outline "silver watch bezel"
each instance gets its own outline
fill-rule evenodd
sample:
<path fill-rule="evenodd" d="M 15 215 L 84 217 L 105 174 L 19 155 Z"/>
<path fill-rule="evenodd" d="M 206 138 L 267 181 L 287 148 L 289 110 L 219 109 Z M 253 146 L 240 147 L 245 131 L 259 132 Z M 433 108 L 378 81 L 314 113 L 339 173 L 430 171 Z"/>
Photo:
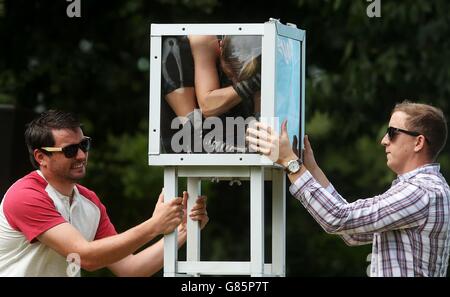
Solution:
<path fill-rule="evenodd" d="M 294 174 L 298 172 L 301 168 L 302 163 L 301 165 L 300 159 L 295 159 L 288 161 L 286 168 L 286 171 L 290 174 Z M 295 166 L 293 169 L 292 166 Z"/>

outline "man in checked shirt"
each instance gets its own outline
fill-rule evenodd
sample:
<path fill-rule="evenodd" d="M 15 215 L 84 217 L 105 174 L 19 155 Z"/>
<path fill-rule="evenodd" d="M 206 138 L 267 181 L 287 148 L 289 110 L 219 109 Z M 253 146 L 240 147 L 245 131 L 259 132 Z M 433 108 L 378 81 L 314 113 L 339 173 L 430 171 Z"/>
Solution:
<path fill-rule="evenodd" d="M 336 191 L 316 162 L 307 136 L 305 136 L 304 163 L 299 159 L 292 149 L 286 130 L 286 120 L 282 125 L 282 131 L 280 137 L 269 127 L 261 123 L 256 124 L 258 130 L 249 128 L 247 138 L 251 148 L 268 156 L 286 169 L 291 182 L 290 191 L 304 206 L 326 232 L 340 235 L 349 246 L 373 243 L 370 276 L 446 276 L 450 244 L 450 190 L 446 181 L 439 171 L 439 164 L 435 163 L 438 155 L 445 145 L 447 137 L 447 124 L 442 111 L 430 105 L 405 102 L 396 105 L 392 112 L 388 129 L 381 142 L 385 149 L 388 167 L 398 175 L 386 192 L 371 198 L 361 199 L 350 204 Z"/>

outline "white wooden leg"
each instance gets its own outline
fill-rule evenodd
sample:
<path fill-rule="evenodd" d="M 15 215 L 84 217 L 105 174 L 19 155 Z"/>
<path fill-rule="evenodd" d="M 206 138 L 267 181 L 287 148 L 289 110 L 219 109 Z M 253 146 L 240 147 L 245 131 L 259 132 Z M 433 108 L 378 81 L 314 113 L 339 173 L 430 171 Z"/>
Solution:
<path fill-rule="evenodd" d="M 250 180 L 250 219 L 251 223 L 250 230 L 251 242 L 250 240 L 251 250 L 251 276 L 260 277 L 264 275 L 264 171 L 263 167 L 251 167 Z"/>
<path fill-rule="evenodd" d="M 285 239 L 286 219 L 286 207 L 285 186 L 286 176 L 283 170 L 277 169 L 272 169 L 272 275 L 285 276 L 285 255 L 286 243 Z"/>
<path fill-rule="evenodd" d="M 177 228 L 175 231 L 169 234 L 164 236 L 164 277 L 172 277 L 176 276 L 177 270 L 177 257 L 178 253 L 177 238 Z M 166 167 L 164 170 L 164 202 L 168 202 L 178 196 L 178 187 L 177 182 L 176 167 Z"/>
<path fill-rule="evenodd" d="M 187 177 L 187 190 L 189 195 L 187 207 L 187 252 L 186 257 L 187 261 L 200 261 L 200 244 L 201 240 L 200 225 L 198 221 L 193 221 L 189 216 L 190 211 L 195 204 L 198 196 L 201 195 L 201 182 L 200 178 L 194 177 Z M 199 276 L 199 273 L 194 275 Z"/>

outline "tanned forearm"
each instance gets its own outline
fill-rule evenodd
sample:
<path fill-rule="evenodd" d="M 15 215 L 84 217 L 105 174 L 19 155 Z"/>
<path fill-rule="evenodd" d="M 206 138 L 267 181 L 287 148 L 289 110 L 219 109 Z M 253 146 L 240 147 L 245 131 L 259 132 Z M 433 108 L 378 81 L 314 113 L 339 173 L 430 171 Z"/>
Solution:
<path fill-rule="evenodd" d="M 225 88 L 213 90 L 208 93 L 203 100 L 199 100 L 199 104 L 202 111 L 205 117 L 218 116 L 228 111 L 235 106 L 241 102 L 241 99 L 234 89 L 230 86 Z"/>
<path fill-rule="evenodd" d="M 115 275 L 120 276 L 134 277 L 147 276 L 152 276 L 157 272 L 162 269 L 164 262 L 164 239 L 160 239 L 160 240 L 138 253 L 130 256 L 120 261 L 109 266 Z M 178 232 L 177 240 L 178 238 L 178 247 L 181 247 L 186 241 L 186 231 Z"/>
<path fill-rule="evenodd" d="M 90 270 L 95 270 L 101 268 L 118 261 L 133 253 L 140 247 L 154 238 L 158 235 L 154 227 L 155 222 L 150 219 L 143 223 L 124 232 L 113 236 L 89 242 L 87 248 L 80 253 L 83 268 Z"/>
<path fill-rule="evenodd" d="M 326 188 L 328 187 L 330 183 L 328 179 L 324 173 L 319 166 L 317 166 L 310 171 L 311 174 L 322 187 Z"/>

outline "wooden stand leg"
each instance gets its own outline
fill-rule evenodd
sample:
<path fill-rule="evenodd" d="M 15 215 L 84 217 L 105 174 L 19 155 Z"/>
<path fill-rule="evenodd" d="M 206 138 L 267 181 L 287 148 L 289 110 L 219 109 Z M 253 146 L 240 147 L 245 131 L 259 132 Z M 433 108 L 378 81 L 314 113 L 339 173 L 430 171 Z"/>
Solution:
<path fill-rule="evenodd" d="M 189 195 L 187 207 L 187 253 L 186 255 L 187 261 L 200 261 L 200 245 L 201 239 L 200 226 L 198 221 L 193 221 L 189 216 L 190 211 L 195 204 L 197 197 L 201 195 L 201 182 L 200 178 L 192 177 L 187 177 L 187 190 Z M 199 274 L 195 274 L 195 276 L 199 276 Z"/>
<path fill-rule="evenodd" d="M 285 258 L 286 242 L 285 238 L 286 222 L 286 213 L 285 180 L 286 176 L 282 169 L 272 169 L 272 274 L 278 276 L 285 276 Z"/>
<path fill-rule="evenodd" d="M 251 249 L 251 276 L 256 277 L 261 277 L 264 273 L 264 171 L 263 167 L 251 167 L 250 180 L 250 222 L 250 233 L 251 239 L 250 243 Z"/>
<path fill-rule="evenodd" d="M 169 234 L 164 236 L 164 277 L 172 277 L 176 276 L 177 270 L 177 257 L 178 253 L 177 238 L 177 228 L 175 231 Z M 167 202 L 177 197 L 178 190 L 176 168 L 174 167 L 166 167 L 164 170 L 164 202 Z"/>

